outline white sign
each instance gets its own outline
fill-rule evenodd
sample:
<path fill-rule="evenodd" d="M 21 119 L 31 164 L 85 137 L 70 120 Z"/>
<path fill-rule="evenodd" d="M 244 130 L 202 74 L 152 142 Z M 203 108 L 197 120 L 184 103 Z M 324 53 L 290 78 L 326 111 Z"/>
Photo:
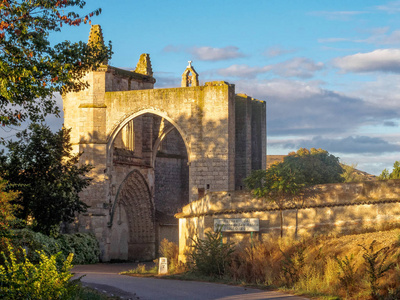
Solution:
<path fill-rule="evenodd" d="M 220 227 L 222 232 L 258 232 L 259 230 L 259 219 L 257 218 L 237 218 L 233 219 L 214 219 L 214 231 L 218 230 Z"/>
<path fill-rule="evenodd" d="M 167 258 L 165 257 L 160 257 L 159 260 L 159 272 L 157 273 L 162 274 L 166 274 L 168 273 L 168 269 Z"/>

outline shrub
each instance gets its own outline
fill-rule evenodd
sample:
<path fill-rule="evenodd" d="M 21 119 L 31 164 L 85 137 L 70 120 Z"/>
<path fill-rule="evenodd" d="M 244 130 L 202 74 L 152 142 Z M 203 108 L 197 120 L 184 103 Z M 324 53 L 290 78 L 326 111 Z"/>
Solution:
<path fill-rule="evenodd" d="M 272 279 L 269 275 L 273 270 L 272 266 L 271 253 L 270 245 L 265 243 L 255 242 L 251 244 L 249 243 L 243 244 L 236 248 L 236 250 L 233 255 L 232 265 L 229 270 L 232 277 L 235 281 L 243 280 L 249 283 L 263 283 L 267 282 L 267 284 L 272 283 Z"/>
<path fill-rule="evenodd" d="M 40 256 L 39 252 L 42 252 L 49 256 L 57 253 L 61 251 L 60 247 L 54 238 L 50 237 L 38 232 L 35 232 L 29 229 L 26 228 L 22 229 L 14 230 L 14 235 L 13 242 L 16 247 L 25 249 L 27 258 L 33 263 L 38 263 L 40 260 Z M 60 254 L 59 256 L 61 259 L 65 259 L 64 254 Z M 67 256 L 70 253 L 66 253 Z"/>
<path fill-rule="evenodd" d="M 2 299 L 65 299 L 74 287 L 68 282 L 72 276 L 71 272 L 73 255 L 69 255 L 59 268 L 56 261 L 58 254 L 49 256 L 43 251 L 38 251 L 39 259 L 39 264 L 33 264 L 27 257 L 25 250 L 23 250 L 23 259 L 17 260 L 16 251 L 9 244 L 8 249 L 8 257 L 2 252 L 5 260 L 5 264 L 0 266 L 0 295 Z"/>
<path fill-rule="evenodd" d="M 163 239 L 160 244 L 160 256 L 162 257 L 166 257 L 168 262 L 168 270 L 171 274 L 172 273 L 178 272 L 177 273 L 184 271 L 185 269 L 184 265 L 178 261 L 179 249 L 178 245 L 172 242 L 169 242 L 167 239 Z M 157 259 L 157 263 L 158 265 L 158 261 Z"/>
<path fill-rule="evenodd" d="M 342 286 L 345 290 L 347 295 L 350 296 L 352 295 L 355 289 L 356 283 L 356 270 L 355 266 L 354 257 L 352 254 L 349 259 L 348 255 L 347 257 L 346 255 L 344 259 L 340 259 L 336 257 L 335 258 L 335 262 L 336 260 L 339 270 L 338 277 L 341 288 Z"/>
<path fill-rule="evenodd" d="M 84 264 L 95 263 L 99 261 L 100 249 L 97 241 L 93 234 L 87 233 L 65 234 L 60 236 L 56 239 L 37 232 L 32 231 L 28 229 L 24 229 L 20 230 L 15 230 L 14 245 L 27 249 L 27 256 L 32 263 L 37 263 L 40 258 L 38 251 L 42 251 L 48 255 L 52 255 L 62 251 L 58 258 L 61 260 L 65 260 L 71 252 L 74 254 L 73 264 Z"/>
<path fill-rule="evenodd" d="M 297 282 L 303 273 L 303 269 L 305 265 L 305 253 L 304 253 L 306 249 L 305 245 L 299 244 L 294 253 L 290 254 L 282 251 L 284 258 L 281 262 L 281 266 L 283 275 L 283 279 L 284 279 L 287 285 L 291 285 Z"/>
<path fill-rule="evenodd" d="M 379 279 L 385 276 L 387 272 L 394 267 L 394 263 L 386 263 L 389 253 L 389 247 L 385 247 L 380 249 L 381 250 L 374 251 L 374 247 L 376 243 L 376 240 L 374 240 L 367 249 L 364 245 L 358 245 L 363 248 L 364 252 L 363 256 L 364 262 L 368 276 L 368 281 L 370 285 L 371 291 L 371 296 L 374 300 L 379 298 Z"/>
<path fill-rule="evenodd" d="M 212 232 L 210 231 L 205 233 L 206 237 L 204 240 L 200 239 L 192 239 L 194 244 L 193 246 L 193 250 L 190 254 L 190 260 L 194 267 L 195 271 L 203 275 L 216 277 L 217 276 L 222 277 L 226 273 L 227 267 L 231 264 L 232 253 L 234 252 L 233 243 L 228 243 L 224 244 L 222 241 L 222 234 L 220 230 L 215 231 L 217 232 Z"/>
<path fill-rule="evenodd" d="M 70 253 L 74 253 L 74 257 L 73 264 L 88 264 L 95 263 L 99 262 L 100 251 L 98 242 L 94 235 L 90 233 L 77 233 L 75 234 L 65 234 L 60 236 L 57 240 L 64 254 Z"/>

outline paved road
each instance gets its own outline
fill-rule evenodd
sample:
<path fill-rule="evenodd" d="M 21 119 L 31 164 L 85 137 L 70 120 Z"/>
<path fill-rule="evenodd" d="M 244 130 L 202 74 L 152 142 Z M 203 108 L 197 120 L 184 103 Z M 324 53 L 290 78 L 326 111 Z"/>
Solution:
<path fill-rule="evenodd" d="M 163 300 L 248 300 L 268 299 L 272 300 L 303 300 L 307 298 L 297 296 L 287 295 L 273 291 L 266 291 L 255 289 L 220 284 L 199 282 L 137 277 L 118 275 L 119 272 L 128 270 L 134 268 L 138 264 L 98 264 L 94 265 L 83 265 L 75 266 L 72 271 L 78 276 L 87 275 L 80 280 L 85 284 L 104 292 L 118 296 L 124 299 Z"/>

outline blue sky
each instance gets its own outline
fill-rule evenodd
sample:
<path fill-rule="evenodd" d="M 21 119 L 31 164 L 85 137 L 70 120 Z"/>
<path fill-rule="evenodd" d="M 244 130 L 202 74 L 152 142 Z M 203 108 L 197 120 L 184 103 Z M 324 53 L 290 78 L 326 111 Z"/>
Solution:
<path fill-rule="evenodd" d="M 245 93 L 259 99 L 267 101 L 267 128 L 268 154 L 286 154 L 301 147 L 313 147 L 322 148 L 341 158 L 342 162 L 358 164 L 358 168 L 377 175 L 385 168 L 389 168 L 400 158 L 400 1 L 366 0 L 308 0 L 196 1 L 137 1 L 133 0 L 95 1 L 88 0 L 85 12 L 101 7 L 103 11 L 99 17 L 93 18 L 93 24 L 101 24 L 103 31 L 104 39 L 112 41 L 114 54 L 110 64 L 117 67 L 134 69 L 141 53 L 150 53 L 157 88 L 180 86 L 180 77 L 190 59 L 200 76 L 200 82 L 223 80 L 235 84 L 237 93 Z M 60 33 L 52 35 L 52 42 L 64 40 L 88 40 L 89 24 L 73 28 L 66 28 Z"/>

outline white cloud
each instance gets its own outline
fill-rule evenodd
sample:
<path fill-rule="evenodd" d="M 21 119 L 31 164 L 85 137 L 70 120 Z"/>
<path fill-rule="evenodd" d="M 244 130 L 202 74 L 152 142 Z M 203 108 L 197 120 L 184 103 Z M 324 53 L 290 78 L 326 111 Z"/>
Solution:
<path fill-rule="evenodd" d="M 320 62 L 316 63 L 310 59 L 301 57 L 297 57 L 287 61 L 274 65 L 272 69 L 274 73 L 283 77 L 292 77 L 305 78 L 309 78 L 313 77 L 314 73 L 324 68 L 324 64 Z"/>
<path fill-rule="evenodd" d="M 338 37 L 326 38 L 322 38 L 318 39 L 318 43 L 331 43 L 346 42 L 361 43 L 365 43 L 379 45 L 393 45 L 400 44 L 400 30 L 395 30 L 391 32 L 389 27 L 380 27 L 367 30 L 363 30 L 364 34 L 366 31 L 369 35 L 368 37 L 363 39 L 357 38 L 346 38 Z"/>
<path fill-rule="evenodd" d="M 374 7 L 378 10 L 380 10 L 389 13 L 395 13 L 400 12 L 400 1 L 392 1 L 386 4 L 382 5 L 381 5 Z"/>
<path fill-rule="evenodd" d="M 291 49 L 285 49 L 279 46 L 272 46 L 274 47 L 269 47 L 263 54 L 268 57 L 275 57 L 291 53 L 295 52 L 297 50 Z"/>
<path fill-rule="evenodd" d="M 400 42 L 400 30 L 396 30 L 390 33 L 388 33 L 389 28 L 385 27 L 383 28 L 377 28 L 377 29 L 373 31 L 371 36 L 365 39 L 363 39 L 355 40 L 355 42 L 361 43 L 365 43 L 381 45 L 388 45 L 399 44 Z"/>
<path fill-rule="evenodd" d="M 218 74 L 228 77 L 233 77 L 250 78 L 254 78 L 259 74 L 265 73 L 271 70 L 271 66 L 257 67 L 251 67 L 247 65 L 233 65 L 227 68 L 218 70 Z"/>
<path fill-rule="evenodd" d="M 165 52 L 180 52 L 184 50 L 184 47 L 179 45 L 178 46 L 172 45 L 168 45 L 164 47 L 162 51 Z"/>
<path fill-rule="evenodd" d="M 315 11 L 310 13 L 310 15 L 327 18 L 327 19 L 334 20 L 338 20 L 347 21 L 351 19 L 351 17 L 362 14 L 365 14 L 369 12 L 365 11 Z"/>
<path fill-rule="evenodd" d="M 322 43 L 333 43 L 340 42 L 351 41 L 350 39 L 346 38 L 322 38 L 317 40 L 319 41 L 317 42 Z"/>
<path fill-rule="evenodd" d="M 333 62 L 335 66 L 341 69 L 346 72 L 383 72 L 400 73 L 400 49 L 379 49 L 374 51 L 366 53 L 359 53 L 335 59 Z"/>
<path fill-rule="evenodd" d="M 316 136 L 309 140 L 302 140 L 297 143 L 295 147 L 298 148 L 304 147 L 307 148 L 316 147 L 320 147 L 330 152 L 341 153 L 345 153 L 374 154 L 378 154 L 394 152 L 400 152 L 400 145 L 396 144 L 390 143 L 381 138 L 377 137 L 361 136 L 350 136 L 343 138 L 336 138 L 332 139 L 326 138 L 320 136 Z"/>
<path fill-rule="evenodd" d="M 345 134 L 354 134 L 360 126 L 373 125 L 382 125 L 384 121 L 391 120 L 399 118 L 398 110 L 383 107 L 378 103 L 371 103 L 355 96 L 351 96 L 322 88 L 320 82 L 314 81 L 304 81 L 282 79 L 255 81 L 257 80 L 242 80 L 236 83 L 236 92 L 244 92 L 256 98 L 267 101 L 268 136 L 308 136 L 332 134 L 338 135 Z"/>
<path fill-rule="evenodd" d="M 233 65 L 227 68 L 222 69 L 218 70 L 218 74 L 223 76 L 230 77 L 251 78 L 255 78 L 257 75 L 262 74 L 267 72 L 271 72 L 276 75 L 287 78 L 290 77 L 305 78 L 309 78 L 313 77 L 315 72 L 320 70 L 324 68 L 323 63 L 318 62 L 318 63 L 306 58 L 298 57 L 276 64 L 272 65 L 260 66 L 251 67 L 247 65 Z"/>
<path fill-rule="evenodd" d="M 192 53 L 196 59 L 206 61 L 215 61 L 226 60 L 236 58 L 244 57 L 245 55 L 238 51 L 240 49 L 234 46 L 228 46 L 223 48 L 203 47 L 194 47 L 190 49 L 190 53 Z"/>
<path fill-rule="evenodd" d="M 391 73 L 381 73 L 376 76 L 373 81 L 358 82 L 356 85 L 353 81 L 348 83 L 348 88 L 347 95 L 354 97 L 360 97 L 366 101 L 375 105 L 379 105 L 380 107 L 395 110 L 400 110 L 400 85 L 398 84 L 400 81 L 400 75 Z"/>

